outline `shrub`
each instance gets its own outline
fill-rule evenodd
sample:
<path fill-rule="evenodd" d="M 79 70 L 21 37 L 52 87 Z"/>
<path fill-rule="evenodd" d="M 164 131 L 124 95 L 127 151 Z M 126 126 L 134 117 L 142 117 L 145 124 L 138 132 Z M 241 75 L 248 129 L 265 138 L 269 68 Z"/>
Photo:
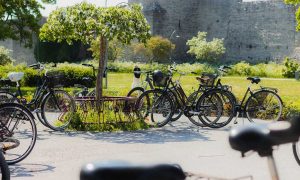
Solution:
<path fill-rule="evenodd" d="M 296 60 L 291 59 L 287 57 L 286 59 L 285 57 L 284 64 L 285 68 L 283 69 L 282 74 L 285 77 L 290 78 L 294 78 L 295 76 L 295 72 L 299 69 L 300 65 Z"/>
<path fill-rule="evenodd" d="M 5 65 L 13 62 L 13 60 L 9 55 L 10 50 L 9 50 L 2 46 L 0 46 L 0 65 Z"/>
<path fill-rule="evenodd" d="M 205 60 L 206 61 L 215 61 L 219 59 L 225 53 L 224 40 L 222 39 L 215 38 L 211 41 L 209 42 L 206 40 L 207 32 L 198 32 L 198 35 L 187 41 L 187 45 L 189 46 L 189 50 L 188 53 L 196 56 L 197 59 L 201 61 Z"/>
<path fill-rule="evenodd" d="M 169 62 L 169 59 L 171 51 L 174 50 L 175 46 L 171 41 L 166 38 L 164 38 L 160 36 L 154 36 L 149 39 L 145 45 L 141 43 L 136 43 L 132 45 L 133 51 L 134 51 L 134 55 L 139 58 L 144 58 L 150 63 L 154 62 L 165 63 Z"/>

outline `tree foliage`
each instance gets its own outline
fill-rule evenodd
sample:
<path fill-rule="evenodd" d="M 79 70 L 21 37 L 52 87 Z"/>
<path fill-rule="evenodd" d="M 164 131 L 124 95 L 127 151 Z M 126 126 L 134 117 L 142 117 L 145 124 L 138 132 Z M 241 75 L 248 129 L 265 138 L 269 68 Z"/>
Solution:
<path fill-rule="evenodd" d="M 119 40 L 115 39 L 114 39 L 110 41 L 108 47 L 108 60 L 114 61 L 118 59 L 121 55 L 125 47 Z M 100 52 L 99 48 L 100 44 L 100 39 L 99 37 L 97 38 L 91 42 L 90 47 L 88 50 L 92 52 L 93 56 L 95 59 L 99 59 L 100 57 Z"/>
<path fill-rule="evenodd" d="M 204 60 L 211 61 L 218 60 L 225 52 L 224 41 L 223 39 L 213 38 L 213 40 L 212 41 L 208 41 L 206 40 L 207 32 L 198 32 L 198 35 L 187 41 L 187 45 L 189 46 L 189 50 L 188 53 L 194 55 L 195 55 L 198 60 Z"/>
<path fill-rule="evenodd" d="M 146 44 L 139 43 L 133 44 L 133 47 L 135 56 L 139 57 L 146 58 L 148 62 L 153 62 L 153 61 L 162 63 L 164 62 L 168 62 L 170 55 L 170 54 L 175 48 L 175 46 L 169 39 L 161 37 L 162 36 L 153 36 L 148 40 Z"/>
<path fill-rule="evenodd" d="M 137 39 L 141 42 L 145 42 L 150 36 L 149 31 L 150 29 L 145 18 L 141 12 L 141 6 L 133 4 L 129 8 L 115 7 L 111 7 L 107 8 L 97 7 L 95 5 L 84 2 L 73 6 L 59 8 L 51 13 L 47 21 L 40 30 L 40 40 L 61 42 L 65 40 L 70 44 L 74 41 L 80 41 L 89 45 L 96 37 L 102 36 L 109 40 L 117 39 L 123 43 L 129 44 L 132 39 Z"/>
<path fill-rule="evenodd" d="M 25 46 L 32 46 L 32 37 L 33 33 L 38 33 L 39 27 L 38 23 L 42 17 L 40 11 L 41 8 L 43 8 L 41 3 L 36 0 L 0 0 L 0 40 L 4 40 L 10 38 L 15 40 L 19 40 L 25 44 Z M 55 0 L 43 0 L 44 3 L 55 3 Z"/>
<path fill-rule="evenodd" d="M 2 46 L 0 46 L 0 65 L 2 66 L 7 64 L 12 63 L 13 59 L 10 57 L 9 53 L 10 51 L 4 47 Z"/>
<path fill-rule="evenodd" d="M 100 55 L 99 62 L 99 66 L 96 87 L 96 94 L 98 101 L 102 96 L 102 82 L 104 70 L 104 64 L 106 53 L 107 41 L 116 39 L 123 43 L 128 44 L 130 43 L 132 39 L 136 39 L 140 42 L 145 42 L 150 36 L 149 32 L 150 28 L 141 10 L 141 6 L 136 4 L 129 5 L 128 7 L 107 7 L 109 8 L 96 7 L 95 5 L 84 2 L 73 6 L 59 8 L 51 13 L 47 21 L 40 30 L 40 39 L 43 40 L 60 42 L 65 41 L 71 45 L 73 41 L 80 41 L 86 44 L 90 44 L 94 39 L 99 38 L 100 43 L 99 48 Z"/>
<path fill-rule="evenodd" d="M 298 9 L 296 11 L 295 15 L 296 17 L 295 16 L 297 23 L 296 30 L 299 31 L 300 29 L 300 7 L 298 7 Z M 287 4 L 290 4 L 296 6 L 300 4 L 300 0 L 285 0 L 283 1 Z"/>

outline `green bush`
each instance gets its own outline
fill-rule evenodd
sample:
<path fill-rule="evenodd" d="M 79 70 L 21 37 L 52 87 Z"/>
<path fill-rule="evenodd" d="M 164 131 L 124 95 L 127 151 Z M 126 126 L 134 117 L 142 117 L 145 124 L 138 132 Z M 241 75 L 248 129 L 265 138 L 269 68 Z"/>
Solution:
<path fill-rule="evenodd" d="M 300 64 L 295 60 L 291 59 L 287 57 L 286 59 L 285 57 L 284 63 L 283 63 L 285 67 L 282 72 L 283 76 L 289 78 L 293 78 L 295 77 L 295 73 L 298 69 L 299 71 Z"/>
<path fill-rule="evenodd" d="M 164 63 L 168 63 L 171 51 L 174 50 L 175 46 L 171 41 L 166 38 L 164 38 L 160 36 L 154 36 L 150 38 L 145 45 L 142 43 L 134 43 L 132 46 L 134 53 L 135 56 L 144 59 L 146 59 L 148 63 L 155 62 Z"/>
<path fill-rule="evenodd" d="M 282 75 L 282 71 L 284 67 L 283 65 L 272 62 L 268 63 L 269 64 L 262 63 L 254 65 L 250 65 L 250 64 L 244 61 L 242 61 L 234 65 L 232 65 L 232 69 L 230 71 L 229 69 L 228 75 L 237 76 L 252 76 L 265 77 L 280 78 L 284 77 Z"/>
<path fill-rule="evenodd" d="M 208 42 L 206 38 L 207 34 L 207 32 L 198 32 L 198 35 L 189 40 L 188 40 L 186 44 L 189 46 L 189 50 L 188 53 L 196 56 L 196 60 L 197 59 L 201 61 L 215 61 L 220 59 L 221 57 L 225 52 L 224 40 L 223 39 L 213 38 L 213 40 Z"/>
<path fill-rule="evenodd" d="M 13 60 L 9 55 L 10 50 L 9 50 L 2 46 L 0 46 L 0 66 L 3 65 L 9 64 L 13 62 Z"/>
<path fill-rule="evenodd" d="M 47 69 L 55 70 L 63 72 L 65 75 L 66 79 L 63 80 L 66 86 L 73 86 L 74 84 L 78 84 L 82 83 L 82 78 L 85 77 L 90 77 L 92 78 L 93 76 L 91 68 L 85 67 L 81 65 L 65 63 L 60 63 L 62 64 L 58 64 L 56 68 L 52 68 L 48 65 L 46 65 Z M 15 66 L 12 65 L 0 66 L 0 78 L 4 78 L 3 79 L 7 78 L 7 74 L 10 72 L 24 72 L 25 76 L 21 82 L 22 86 L 36 86 L 37 80 L 40 79 L 40 74 L 39 76 L 38 71 L 31 68 L 26 67 L 23 63 L 19 65 Z M 96 85 L 91 83 L 90 87 L 94 87 Z"/>

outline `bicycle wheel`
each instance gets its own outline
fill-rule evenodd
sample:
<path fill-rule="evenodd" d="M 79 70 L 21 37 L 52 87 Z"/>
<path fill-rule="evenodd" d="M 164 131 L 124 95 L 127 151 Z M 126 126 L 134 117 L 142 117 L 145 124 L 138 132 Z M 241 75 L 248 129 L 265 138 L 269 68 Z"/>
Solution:
<path fill-rule="evenodd" d="M 180 119 L 180 118 L 183 114 L 183 110 L 182 110 L 180 105 L 177 100 L 177 98 L 175 94 L 171 92 L 167 93 L 169 94 L 170 98 L 172 101 L 174 109 L 173 111 L 173 115 L 170 120 L 171 121 L 173 122 L 179 119 Z"/>
<path fill-rule="evenodd" d="M 220 128 L 225 126 L 233 119 L 234 113 L 234 104 L 233 100 L 228 92 L 220 89 L 213 89 L 203 94 L 200 98 L 197 104 L 197 109 L 198 109 L 200 113 L 199 118 L 202 123 L 207 126 L 213 128 Z"/>
<path fill-rule="evenodd" d="M 0 92 L 0 104 L 5 103 L 19 103 L 19 99 L 17 98 L 12 94 L 8 92 Z"/>
<path fill-rule="evenodd" d="M 205 126 L 200 120 L 198 117 L 198 114 L 196 108 L 197 101 L 201 96 L 204 93 L 201 91 L 196 91 L 189 95 L 188 99 L 187 97 L 187 102 L 188 112 L 185 113 L 185 117 L 186 115 L 190 121 L 194 124 L 198 126 L 205 127 Z"/>
<path fill-rule="evenodd" d="M 299 141 L 294 143 L 293 143 L 292 147 L 294 156 L 296 161 L 300 167 L 300 149 L 299 145 L 300 147 Z"/>
<path fill-rule="evenodd" d="M 10 180 L 10 171 L 7 163 L 3 154 L 3 150 L 1 148 L 0 152 L 1 150 L 0 155 L 0 169 L 1 173 L 0 171 L 1 175 L 0 173 L 1 180 Z"/>
<path fill-rule="evenodd" d="M 140 87 L 136 87 L 132 89 L 128 92 L 127 97 L 136 97 L 137 98 L 145 91 L 144 88 Z"/>
<path fill-rule="evenodd" d="M 14 103 L 9 103 L 0 105 L 0 124 L 1 132 L 0 134 L 1 142 L 3 145 L 5 153 L 5 158 L 8 164 L 13 164 L 17 163 L 21 161 L 29 155 L 33 148 L 35 144 L 37 135 L 36 124 L 35 126 L 34 118 L 30 111 L 22 105 Z"/>
<path fill-rule="evenodd" d="M 145 121 L 151 125 L 158 126 L 156 127 L 161 127 L 167 124 L 170 120 L 173 114 L 173 106 L 172 101 L 166 92 L 163 91 L 158 89 L 153 89 L 155 90 L 149 90 L 144 92 L 138 99 L 136 103 L 136 108 L 141 114 L 142 112 L 142 117 Z"/>
<path fill-rule="evenodd" d="M 262 123 L 266 123 L 273 122 L 279 120 L 280 117 L 282 113 L 283 104 L 281 99 L 275 92 L 268 90 L 259 90 L 250 96 L 247 101 L 245 107 L 246 115 L 250 122 Z"/>
<path fill-rule="evenodd" d="M 75 103 L 72 97 L 66 92 L 62 90 L 54 90 L 46 95 L 43 101 L 41 106 L 42 112 L 42 117 L 49 128 L 56 131 L 65 129 L 69 124 L 74 114 L 75 110 Z"/>

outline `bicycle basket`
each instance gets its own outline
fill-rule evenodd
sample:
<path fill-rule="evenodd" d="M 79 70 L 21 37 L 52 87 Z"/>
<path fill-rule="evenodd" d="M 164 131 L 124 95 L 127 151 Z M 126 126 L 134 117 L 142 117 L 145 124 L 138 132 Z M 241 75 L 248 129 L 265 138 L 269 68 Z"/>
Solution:
<path fill-rule="evenodd" d="M 160 87 L 164 87 L 166 86 L 169 79 L 169 76 L 163 73 L 159 70 L 157 70 L 153 72 L 153 82 L 154 86 Z"/>
<path fill-rule="evenodd" d="M 215 82 L 216 78 L 217 80 L 218 75 L 209 73 L 202 73 L 201 78 L 201 84 L 208 86 L 213 86 Z"/>
<path fill-rule="evenodd" d="M 57 87 L 64 86 L 65 82 L 65 76 L 63 72 L 59 71 L 49 71 L 45 73 L 45 78 L 46 76 L 47 82 L 49 87 Z"/>

